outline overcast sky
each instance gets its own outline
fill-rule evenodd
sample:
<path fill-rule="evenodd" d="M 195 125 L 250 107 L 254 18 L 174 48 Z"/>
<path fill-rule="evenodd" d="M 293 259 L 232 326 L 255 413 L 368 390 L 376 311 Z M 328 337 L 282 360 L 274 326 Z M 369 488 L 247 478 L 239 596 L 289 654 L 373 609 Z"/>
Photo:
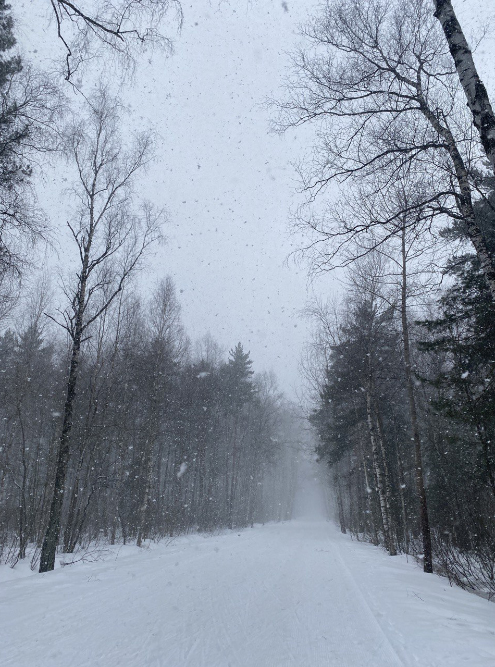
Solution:
<path fill-rule="evenodd" d="M 161 135 L 158 161 L 149 174 L 145 194 L 170 211 L 170 222 L 165 230 L 169 240 L 151 262 L 152 274 L 148 284 L 169 273 L 174 278 L 180 297 L 186 329 L 193 340 L 209 332 L 228 350 L 240 340 L 251 353 L 255 370 L 274 370 L 284 391 L 293 398 L 302 383 L 297 371 L 302 348 L 309 335 L 307 324 L 299 314 L 310 297 L 305 267 L 284 263 L 298 242 L 288 234 L 288 218 L 298 199 L 296 174 L 291 164 L 306 150 L 312 135 L 301 131 L 281 137 L 269 133 L 270 110 L 262 103 L 267 97 L 279 94 L 290 52 L 298 42 L 297 27 L 318 3 L 312 0 L 250 0 L 198 0 L 183 4 L 185 18 L 182 31 L 175 41 L 175 54 L 169 58 L 157 54 L 139 65 L 132 88 L 123 93 L 138 119 L 151 120 Z M 46 0 L 20 1 L 19 6 L 23 42 L 33 58 L 39 58 L 53 29 L 46 24 Z M 474 30 L 494 19 L 495 1 L 469 0 L 454 3 L 459 12 Z M 488 78 L 493 66 L 493 38 L 480 49 L 480 69 Z M 309 289 L 324 297 L 338 291 L 337 279 L 327 275 Z"/>

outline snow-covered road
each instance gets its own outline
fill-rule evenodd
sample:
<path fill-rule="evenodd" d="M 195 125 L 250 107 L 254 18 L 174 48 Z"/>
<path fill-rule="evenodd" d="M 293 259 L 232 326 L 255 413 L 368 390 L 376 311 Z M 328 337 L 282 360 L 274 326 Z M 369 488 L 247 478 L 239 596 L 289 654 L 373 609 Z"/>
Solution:
<path fill-rule="evenodd" d="M 48 574 L 23 577 L 0 585 L 0 664 L 5 667 L 275 667 L 284 666 L 392 667 L 420 665 L 424 667 L 495 666 L 495 605 L 463 591 L 450 588 L 446 580 L 423 574 L 416 565 L 401 557 L 392 559 L 371 545 L 353 542 L 318 514 L 319 499 L 309 486 L 297 507 L 298 519 L 284 524 L 272 524 L 213 537 L 196 536 L 178 539 L 173 545 L 158 545 L 149 550 L 123 549 L 117 559 L 63 568 Z"/>

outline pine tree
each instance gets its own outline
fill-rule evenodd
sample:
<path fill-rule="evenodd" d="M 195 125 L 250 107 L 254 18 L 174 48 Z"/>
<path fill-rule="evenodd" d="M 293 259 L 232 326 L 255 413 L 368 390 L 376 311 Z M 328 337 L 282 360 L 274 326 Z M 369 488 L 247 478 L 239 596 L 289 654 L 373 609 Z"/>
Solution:
<path fill-rule="evenodd" d="M 44 215 L 35 204 L 35 196 L 30 184 L 32 173 L 31 160 L 32 154 L 47 148 L 46 137 L 52 131 L 54 118 L 60 103 L 56 86 L 45 77 L 34 74 L 32 70 L 24 70 L 21 57 L 15 53 L 14 21 L 10 12 L 10 6 L 4 0 L 0 0 L 0 308 L 6 311 L 15 297 L 22 270 L 28 262 L 27 248 L 42 236 L 45 229 Z M 52 138 L 50 146 L 55 145 Z"/>
<path fill-rule="evenodd" d="M 421 344 L 421 349 L 442 356 L 445 361 L 440 372 L 429 379 L 439 391 L 434 406 L 451 419 L 469 427 L 470 432 L 475 433 L 480 450 L 481 464 L 486 479 L 495 498 L 495 393 L 495 308 L 475 254 L 467 253 L 451 258 L 446 271 L 455 281 L 441 298 L 439 317 L 421 322 L 431 337 Z M 477 204 L 476 208 L 478 223 L 483 231 L 488 246 L 495 252 L 494 208 L 495 194 L 493 190 L 488 197 Z M 460 240 L 466 239 L 466 230 L 461 222 L 445 234 Z M 487 184 L 493 188 L 493 178 Z M 461 447 L 467 444 L 464 438 Z"/>
<path fill-rule="evenodd" d="M 6 244 L 4 237 L 4 229 L 10 222 L 9 217 L 12 213 L 11 194 L 15 187 L 28 174 L 28 169 L 20 164 L 18 158 L 19 146 L 26 137 L 27 129 L 18 123 L 18 106 L 15 101 L 11 99 L 10 86 L 13 78 L 21 72 L 22 68 L 21 58 L 17 55 L 9 55 L 16 43 L 13 31 L 13 19 L 10 13 L 10 6 L 4 0 L 0 0 L 0 97 L 1 101 L 0 114 L 0 280 L 13 264 L 12 252 Z"/>
<path fill-rule="evenodd" d="M 233 410 L 237 410 L 250 401 L 254 395 L 254 387 L 251 379 L 254 373 L 251 369 L 252 363 L 249 352 L 245 352 L 241 343 L 239 342 L 234 349 L 230 350 L 228 362 L 224 369 L 224 379 L 225 403 L 228 408 Z"/>
<path fill-rule="evenodd" d="M 13 33 L 13 19 L 10 13 L 10 6 L 4 0 L 0 0 L 0 92 L 1 100 L 0 123 L 0 188 L 11 191 L 18 183 L 23 181 L 30 173 L 30 167 L 18 156 L 21 154 L 20 147 L 29 135 L 29 123 L 21 117 L 18 101 L 12 97 L 11 88 L 13 79 L 23 71 L 20 55 L 9 55 L 16 44 L 16 40 Z M 8 212 L 3 210 L 3 217 Z"/>

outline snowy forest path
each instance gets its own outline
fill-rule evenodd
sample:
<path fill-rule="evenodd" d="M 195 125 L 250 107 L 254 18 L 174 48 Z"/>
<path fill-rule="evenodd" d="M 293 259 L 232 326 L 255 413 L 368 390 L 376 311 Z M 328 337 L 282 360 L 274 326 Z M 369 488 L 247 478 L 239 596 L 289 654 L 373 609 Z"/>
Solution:
<path fill-rule="evenodd" d="M 180 538 L 171 545 L 159 544 L 148 550 L 125 547 L 117 559 L 62 568 L 50 573 L 25 577 L 0 585 L 0 662 L 3 667 L 316 667 L 324 666 L 347 667 L 454 667 L 464 665 L 483 667 L 495 664 L 495 605 L 458 589 L 451 589 L 445 579 L 424 575 L 418 567 L 403 557 L 389 558 L 380 549 L 345 538 L 325 516 L 324 500 L 316 482 L 307 475 L 295 510 L 296 520 L 206 537 L 198 535 Z"/>

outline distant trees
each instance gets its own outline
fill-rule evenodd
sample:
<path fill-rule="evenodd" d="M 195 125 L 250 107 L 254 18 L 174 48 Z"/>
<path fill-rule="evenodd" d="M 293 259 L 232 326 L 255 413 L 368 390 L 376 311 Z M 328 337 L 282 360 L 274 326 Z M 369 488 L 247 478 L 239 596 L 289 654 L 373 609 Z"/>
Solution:
<path fill-rule="evenodd" d="M 290 518 L 295 479 L 295 460 L 303 428 L 278 391 L 271 375 L 252 375 L 250 357 L 238 343 L 227 361 L 204 353 L 194 357 L 180 320 L 180 309 L 171 279 L 159 284 L 147 303 L 124 291 L 109 306 L 81 343 L 77 373 L 77 394 L 73 402 L 59 524 L 55 546 L 69 554 L 93 541 L 138 542 L 193 531 L 245 526 L 268 520 Z M 60 465 L 60 441 L 66 421 L 62 395 L 68 390 L 63 348 L 51 329 L 36 330 L 38 314 L 46 308 L 46 303 L 38 307 L 19 334 L 9 331 L 0 338 L 0 374 L 2 445 L 0 452 L 1 489 L 0 498 L 0 544 L 2 557 L 12 563 L 28 554 L 35 560 L 47 553 L 45 529 L 53 515 L 54 478 Z"/>
<path fill-rule="evenodd" d="M 57 394 L 61 387 L 61 374 L 55 358 L 55 345 L 46 339 L 46 319 L 42 313 L 47 304 L 46 287 L 42 284 L 34 294 L 26 310 L 26 314 L 16 333 L 8 329 L 0 338 L 1 375 L 0 402 L 2 409 L 0 465 L 1 485 L 1 513 L 0 528 L 1 552 L 10 545 L 12 549 L 10 555 L 14 562 L 25 557 L 27 545 L 34 540 L 43 524 L 44 510 L 47 499 L 47 477 L 50 467 L 50 445 L 55 433 L 56 420 L 55 415 Z M 9 537 L 13 534 L 18 535 L 15 544 L 11 545 Z"/>
<path fill-rule="evenodd" d="M 223 388 L 225 417 L 227 429 L 227 464 L 226 468 L 227 478 L 227 501 L 229 520 L 229 527 L 233 528 L 235 499 L 238 488 L 238 472 L 240 452 L 246 434 L 244 424 L 249 415 L 249 408 L 254 400 L 255 390 L 251 380 L 253 373 L 251 369 L 252 362 L 249 357 L 249 353 L 245 353 L 240 342 L 229 354 L 228 364 L 224 368 Z"/>

